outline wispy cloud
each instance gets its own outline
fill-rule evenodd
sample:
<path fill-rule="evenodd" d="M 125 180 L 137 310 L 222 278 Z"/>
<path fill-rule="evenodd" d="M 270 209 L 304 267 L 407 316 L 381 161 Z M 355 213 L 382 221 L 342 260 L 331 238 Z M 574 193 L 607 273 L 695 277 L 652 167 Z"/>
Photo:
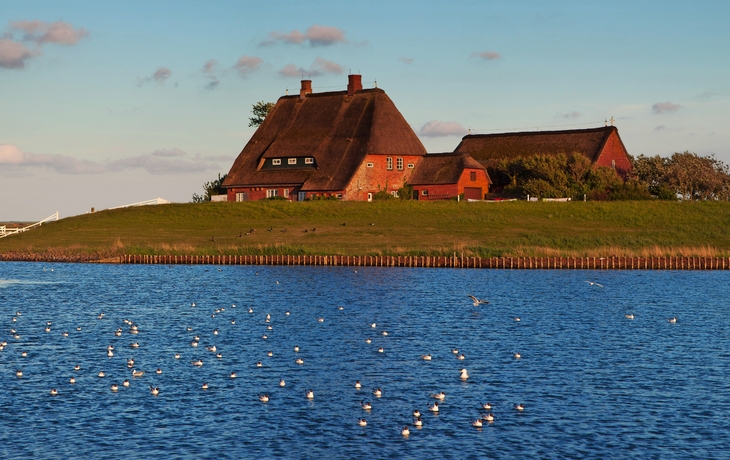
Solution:
<path fill-rule="evenodd" d="M 313 25 L 303 33 L 297 30 L 294 30 L 288 33 L 270 32 L 268 40 L 261 42 L 260 45 L 265 46 L 279 43 L 296 44 L 308 43 L 311 47 L 332 45 L 338 43 L 346 43 L 345 35 L 345 31 L 337 27 Z"/>
<path fill-rule="evenodd" d="M 399 61 L 405 64 L 411 65 L 414 61 L 414 58 L 399 57 L 398 60 Z"/>
<path fill-rule="evenodd" d="M 205 85 L 205 88 L 211 90 L 216 89 L 220 85 L 220 81 L 216 74 L 216 69 L 218 63 L 216 59 L 209 59 L 204 65 L 202 69 L 202 73 L 205 78 L 210 81 Z"/>
<path fill-rule="evenodd" d="M 278 72 L 280 74 L 287 77 L 296 77 L 304 75 L 311 76 L 320 76 L 326 74 L 341 74 L 345 71 L 344 67 L 332 61 L 327 60 L 318 56 L 309 69 L 305 69 L 302 67 L 298 67 L 293 64 L 288 64 Z"/>
<path fill-rule="evenodd" d="M 471 55 L 472 58 L 479 58 L 485 60 L 493 60 L 500 59 L 501 57 L 500 53 L 493 51 L 482 51 L 480 52 L 473 52 Z"/>
<path fill-rule="evenodd" d="M 666 130 L 666 125 L 659 125 L 655 127 L 653 131 L 657 132 L 659 131 Z"/>
<path fill-rule="evenodd" d="M 244 78 L 248 76 L 255 71 L 260 68 L 264 61 L 260 58 L 255 56 L 250 56 L 244 55 L 239 58 L 237 62 L 234 66 L 234 69 L 238 71 L 239 75 Z"/>
<path fill-rule="evenodd" d="M 39 21 L 28 21 L 23 20 L 10 22 L 6 31 L 0 39 L 0 68 L 17 69 L 24 69 L 28 60 L 43 54 L 43 45 L 51 44 L 71 46 L 76 44 L 83 38 L 88 36 L 89 32 L 83 28 L 74 28 L 71 24 L 60 21 L 51 23 Z M 21 33 L 20 39 L 15 38 L 15 33 Z"/>
<path fill-rule="evenodd" d="M 46 168 L 61 174 L 79 175 L 88 174 L 95 174 L 140 169 L 155 175 L 162 175 L 213 170 L 220 170 L 218 162 L 231 162 L 234 157 L 192 155 L 180 149 L 159 149 L 150 153 L 121 159 L 104 161 L 103 162 L 81 159 L 71 156 L 56 154 L 36 154 L 23 151 L 13 144 L 1 144 L 0 149 L 0 173 L 14 173 L 21 169 Z"/>
<path fill-rule="evenodd" d="M 137 77 L 137 86 L 140 87 L 145 84 L 153 81 L 159 83 L 163 83 L 172 76 L 172 71 L 165 67 L 159 67 L 155 72 L 148 76 L 143 78 Z"/>
<path fill-rule="evenodd" d="M 445 122 L 437 120 L 432 120 L 423 125 L 419 133 L 422 137 L 436 137 L 459 136 L 467 135 L 467 129 L 457 122 Z"/>
<path fill-rule="evenodd" d="M 574 111 L 569 113 L 563 114 L 560 115 L 561 118 L 572 120 L 579 118 L 581 115 L 581 113 L 577 111 Z"/>
<path fill-rule="evenodd" d="M 664 102 L 656 103 L 652 105 L 652 112 L 655 114 L 663 114 L 675 112 L 679 110 L 682 106 L 678 104 L 675 104 L 671 102 L 667 101 L 668 102 Z"/>

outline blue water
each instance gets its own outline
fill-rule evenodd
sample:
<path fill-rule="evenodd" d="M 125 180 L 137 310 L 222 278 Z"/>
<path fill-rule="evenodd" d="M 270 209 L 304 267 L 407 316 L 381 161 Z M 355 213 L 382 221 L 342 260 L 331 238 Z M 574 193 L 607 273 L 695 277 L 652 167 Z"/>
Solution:
<path fill-rule="evenodd" d="M 0 339 L 8 342 L 0 357 L 0 458 L 150 458 L 395 458 L 727 458 L 730 447 L 730 274 L 721 272 L 617 271 L 520 271 L 428 269 L 309 267 L 146 266 L 0 263 Z M 477 430 L 470 423 L 486 413 L 479 405 L 491 401 L 495 421 Z M 424 426 L 404 438 L 399 430 L 413 421 L 412 410 L 420 409 Z M 437 416 L 428 411 L 432 394 L 443 390 L 447 395 Z M 125 361 L 133 357 L 145 376 L 134 379 Z M 466 294 L 489 298 L 490 305 L 473 307 Z M 139 334 L 131 335 L 125 318 L 139 325 Z M 465 383 L 458 378 L 461 367 L 471 375 Z M 359 407 L 362 400 L 374 405 L 369 413 Z M 262 392 L 272 396 L 267 404 L 257 400 Z M 161 388 L 158 397 L 150 395 L 149 385 Z M 114 358 L 107 357 L 106 346 L 115 345 Z M 454 347 L 466 356 L 462 362 L 454 357 Z M 215 344 L 222 359 L 205 349 Z M 305 390 L 312 388 L 316 398 L 307 401 Z M 199 347 L 189 345 L 196 334 L 201 338 Z M 380 399 L 371 394 L 377 386 L 384 392 Z M 203 367 L 190 365 L 193 359 L 203 359 Z M 110 391 L 111 383 L 121 384 L 117 394 Z M 358 418 L 366 418 L 368 426 L 358 427 Z M 585 280 L 597 281 L 605 287 L 590 286 Z M 514 410 L 516 402 L 524 405 L 524 412 Z M 430 352 L 432 362 L 419 359 Z"/>

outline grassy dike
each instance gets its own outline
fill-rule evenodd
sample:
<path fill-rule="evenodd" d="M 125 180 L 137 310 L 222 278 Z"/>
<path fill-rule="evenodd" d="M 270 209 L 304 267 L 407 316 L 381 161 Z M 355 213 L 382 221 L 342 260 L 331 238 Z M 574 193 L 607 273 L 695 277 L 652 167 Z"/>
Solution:
<path fill-rule="evenodd" d="M 327 254 L 332 255 L 451 255 L 455 252 L 468 256 L 492 257 L 501 256 L 730 256 L 730 202 L 687 203 L 671 202 L 603 202 L 539 203 L 517 202 L 489 203 L 426 202 L 393 200 L 373 203 L 322 201 L 295 203 L 278 201 L 231 203 L 171 204 L 104 211 L 62 219 L 25 233 L 0 239 L 0 254 L 35 254 L 43 256 L 97 259 L 126 254 L 215 255 Z"/>

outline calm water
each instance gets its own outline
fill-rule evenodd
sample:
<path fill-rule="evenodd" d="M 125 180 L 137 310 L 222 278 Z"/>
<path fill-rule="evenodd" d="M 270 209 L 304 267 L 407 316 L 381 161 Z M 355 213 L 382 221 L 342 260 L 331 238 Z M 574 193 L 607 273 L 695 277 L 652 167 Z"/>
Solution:
<path fill-rule="evenodd" d="M 124 266 L 1 263 L 0 268 L 0 339 L 8 342 L 0 357 L 0 458 L 80 457 L 255 458 L 387 458 L 536 458 L 717 458 L 730 456 L 730 274 L 718 272 L 489 271 L 483 270 L 291 267 Z M 479 405 L 491 401 L 495 421 L 477 430 L 470 422 L 487 413 Z M 404 438 L 399 430 L 413 421 L 413 409 L 422 411 L 423 428 Z M 437 416 L 428 411 L 432 394 L 443 390 L 447 395 Z M 473 307 L 466 294 L 489 298 L 491 305 Z M 145 375 L 134 379 L 126 364 L 130 357 Z M 139 325 L 139 334 L 131 335 L 125 318 Z M 459 379 L 459 369 L 466 368 L 471 376 L 465 383 Z M 272 396 L 266 405 L 257 399 L 262 392 Z M 466 356 L 461 362 L 451 352 L 455 347 Z M 361 410 L 361 401 L 372 402 L 371 412 Z M 206 350 L 206 345 L 215 345 L 222 358 Z M 149 385 L 161 388 L 158 397 L 150 395 Z M 114 357 L 107 357 L 106 346 L 115 345 Z M 312 388 L 316 398 L 307 401 L 305 390 Z M 189 345 L 196 334 L 201 339 L 198 348 Z M 384 392 L 380 399 L 371 394 L 377 386 Z M 358 418 L 366 418 L 368 427 L 358 427 Z M 109 391 L 112 383 L 120 384 L 119 393 Z M 585 280 L 599 281 L 604 287 L 590 286 Z M 190 365 L 194 359 L 203 359 L 203 367 Z M 434 356 L 430 362 L 419 359 L 428 352 Z M 517 402 L 526 406 L 522 413 L 513 408 Z"/>

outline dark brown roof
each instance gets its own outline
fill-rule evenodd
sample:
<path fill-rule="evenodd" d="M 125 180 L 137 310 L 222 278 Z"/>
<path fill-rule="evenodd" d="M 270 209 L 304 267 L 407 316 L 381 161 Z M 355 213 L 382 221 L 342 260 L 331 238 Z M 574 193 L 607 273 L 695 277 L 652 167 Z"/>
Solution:
<path fill-rule="evenodd" d="M 345 188 L 367 154 L 377 154 L 398 156 L 426 154 L 426 150 L 412 129 L 387 95 L 380 89 L 359 90 L 353 96 L 348 96 L 346 91 L 309 94 L 302 100 L 299 95 L 281 97 L 235 161 L 224 183 L 225 187 L 240 186 L 293 185 L 303 184 L 302 190 L 341 190 Z M 260 168 L 266 158 L 315 157 L 316 169 Z"/>
<path fill-rule="evenodd" d="M 484 170 L 486 168 L 467 154 L 459 154 L 449 153 L 447 154 L 429 154 L 423 157 L 418 163 L 408 181 L 409 185 L 424 185 L 457 184 L 464 169 L 477 169 Z"/>
<path fill-rule="evenodd" d="M 549 155 L 580 153 L 595 163 L 610 135 L 615 131 L 618 136 L 617 127 L 611 126 L 598 128 L 558 131 L 505 133 L 481 135 L 469 135 L 465 136 L 455 150 L 455 153 L 468 153 L 475 159 L 483 164 L 488 164 L 500 159 L 522 157 L 540 154 Z"/>

